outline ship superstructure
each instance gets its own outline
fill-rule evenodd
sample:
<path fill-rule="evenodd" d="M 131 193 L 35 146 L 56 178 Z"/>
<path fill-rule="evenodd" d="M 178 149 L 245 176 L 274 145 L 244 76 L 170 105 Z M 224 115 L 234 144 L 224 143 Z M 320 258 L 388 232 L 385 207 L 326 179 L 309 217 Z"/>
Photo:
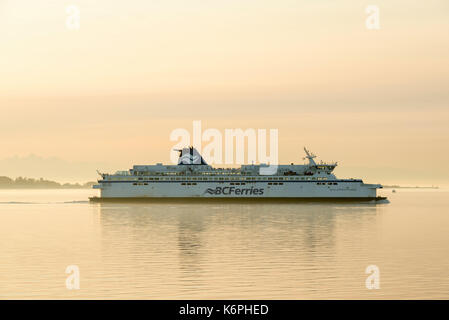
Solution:
<path fill-rule="evenodd" d="M 238 168 L 214 168 L 208 164 L 193 146 L 179 150 L 178 165 L 164 165 L 160 163 L 153 165 L 135 165 L 129 171 L 119 171 L 114 174 L 101 173 L 101 178 L 94 187 L 102 192 L 100 196 L 90 200 L 151 199 L 274 199 L 323 199 L 374 200 L 385 199 L 377 196 L 377 189 L 382 188 L 380 184 L 365 184 L 361 179 L 338 179 L 333 172 L 338 163 L 318 163 L 314 160 L 316 156 L 304 148 L 308 163 L 302 164 L 278 165 L 275 174 L 265 175 L 262 170 L 268 166 L 261 164 L 242 165 Z"/>

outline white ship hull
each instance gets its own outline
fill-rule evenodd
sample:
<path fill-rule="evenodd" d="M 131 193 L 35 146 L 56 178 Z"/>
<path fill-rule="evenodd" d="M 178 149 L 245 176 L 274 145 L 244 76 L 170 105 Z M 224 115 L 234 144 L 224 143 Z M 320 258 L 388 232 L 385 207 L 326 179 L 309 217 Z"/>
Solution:
<path fill-rule="evenodd" d="M 284 181 L 282 185 L 268 185 L 268 182 L 261 182 L 247 183 L 244 185 L 231 185 L 230 182 L 196 182 L 196 185 L 183 185 L 178 182 L 140 182 L 142 185 L 134 185 L 133 182 L 113 182 L 105 183 L 100 186 L 102 199 L 116 198 L 240 198 L 308 198 L 352 198 L 377 199 L 376 189 L 380 187 L 377 185 L 363 184 L 365 183 L 355 180 L 340 180 L 332 182 L 294 181 Z"/>

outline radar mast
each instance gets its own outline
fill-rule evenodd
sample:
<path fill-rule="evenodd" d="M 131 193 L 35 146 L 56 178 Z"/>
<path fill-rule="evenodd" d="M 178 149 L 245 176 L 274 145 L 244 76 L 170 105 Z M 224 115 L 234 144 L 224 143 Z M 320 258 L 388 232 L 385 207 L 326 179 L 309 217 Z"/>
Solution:
<path fill-rule="evenodd" d="M 312 154 L 314 153 L 309 152 L 305 146 L 304 149 L 304 150 L 306 154 L 306 157 L 302 159 L 308 159 L 309 161 L 309 165 L 312 166 L 316 166 L 316 164 L 314 160 L 312 159 L 316 158 L 316 155 Z"/>

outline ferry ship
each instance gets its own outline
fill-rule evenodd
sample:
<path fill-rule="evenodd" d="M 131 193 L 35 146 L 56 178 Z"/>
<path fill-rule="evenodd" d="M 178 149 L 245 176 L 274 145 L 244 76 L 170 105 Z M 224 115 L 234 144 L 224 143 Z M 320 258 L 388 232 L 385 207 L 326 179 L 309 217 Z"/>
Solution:
<path fill-rule="evenodd" d="M 180 200 L 195 199 L 200 201 L 215 200 L 354 200 L 362 201 L 369 200 L 383 200 L 387 198 L 377 196 L 377 189 L 382 188 L 381 184 L 365 184 L 361 179 L 339 179 L 332 173 L 338 163 L 315 162 L 316 156 L 304 148 L 306 154 L 307 164 L 278 165 L 275 174 L 266 175 L 263 170 L 268 165 L 243 165 L 239 168 L 214 168 L 207 163 L 194 147 L 188 147 L 178 151 L 179 156 L 177 165 L 164 165 L 160 163 L 153 165 L 135 165 L 129 171 L 119 171 L 114 174 L 99 173 L 101 177 L 93 188 L 100 190 L 100 197 L 91 197 L 90 201 L 157 200 Z"/>

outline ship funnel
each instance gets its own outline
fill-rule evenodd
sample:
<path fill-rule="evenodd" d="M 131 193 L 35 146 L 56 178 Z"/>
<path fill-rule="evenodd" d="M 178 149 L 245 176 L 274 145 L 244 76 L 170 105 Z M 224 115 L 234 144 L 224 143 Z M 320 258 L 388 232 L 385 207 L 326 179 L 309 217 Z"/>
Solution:
<path fill-rule="evenodd" d="M 191 146 L 191 147 L 184 148 L 181 150 L 175 150 L 179 152 L 180 152 L 178 161 L 178 165 L 207 165 L 206 161 L 203 158 L 195 148 Z"/>

